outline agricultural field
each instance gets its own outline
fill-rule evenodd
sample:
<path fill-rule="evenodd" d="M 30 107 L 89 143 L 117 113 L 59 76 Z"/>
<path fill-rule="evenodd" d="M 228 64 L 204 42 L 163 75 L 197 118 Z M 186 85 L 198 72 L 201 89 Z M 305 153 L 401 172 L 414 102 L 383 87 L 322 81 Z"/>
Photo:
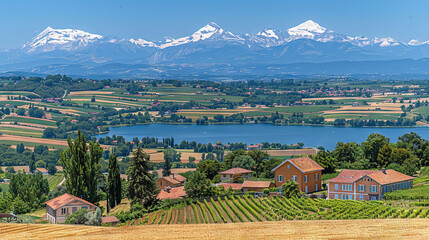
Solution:
<path fill-rule="evenodd" d="M 229 223 L 246 222 L 278 221 L 287 220 L 335 220 L 358 219 L 415 218 L 429 218 L 429 208 L 404 208 L 391 206 L 385 202 L 377 201 L 355 201 L 333 200 L 294 198 L 290 199 L 277 197 L 259 198 L 255 198 L 251 196 L 236 197 L 232 196 L 224 199 L 219 198 L 215 199 L 207 199 L 202 202 L 191 203 L 190 205 L 173 207 L 167 210 L 161 210 L 147 214 L 140 219 L 129 221 L 127 225 L 177 224 Z"/>
<path fill-rule="evenodd" d="M 55 186 L 56 186 L 63 180 L 64 176 L 62 174 L 59 174 L 55 175 L 45 175 L 44 178 L 46 178 L 48 181 L 49 187 L 51 192 L 53 190 Z"/>
<path fill-rule="evenodd" d="M 60 225 L 52 225 L 48 224 L 40 225 L 6 224 L 1 224 L 0 233 L 6 239 L 105 239 L 107 238 L 112 240 L 121 239 L 214 239 L 373 239 L 376 233 L 377 239 L 425 239 L 429 234 L 429 229 L 427 228 L 428 220 L 419 218 L 417 219 L 388 219 L 342 220 L 298 221 L 291 221 L 286 224 L 283 222 L 253 222 L 216 225 L 210 224 L 192 224 L 184 225 L 178 224 L 170 225 L 128 226 L 116 228 L 84 226 Z"/>

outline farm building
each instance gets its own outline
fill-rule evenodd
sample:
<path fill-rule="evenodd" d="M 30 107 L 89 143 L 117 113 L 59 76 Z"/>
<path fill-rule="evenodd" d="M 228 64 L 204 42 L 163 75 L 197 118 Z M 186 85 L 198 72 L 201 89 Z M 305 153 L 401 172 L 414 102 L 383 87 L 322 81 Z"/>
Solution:
<path fill-rule="evenodd" d="M 335 178 L 327 180 L 328 186 L 328 199 L 369 200 L 381 200 L 383 197 L 385 192 L 389 192 L 402 189 L 408 189 L 413 187 L 413 177 L 403 174 L 392 169 L 387 170 L 383 169 L 378 171 L 366 170 L 351 170 L 345 169 Z"/>
<path fill-rule="evenodd" d="M 219 173 L 221 178 L 221 181 L 226 181 L 231 180 L 235 177 L 233 176 L 240 176 L 244 179 L 246 179 L 252 176 L 253 171 L 241 168 L 232 168 L 227 170 L 226 170 Z"/>
<path fill-rule="evenodd" d="M 112 224 L 110 225 L 115 226 L 118 222 L 119 224 L 119 220 L 114 216 L 105 216 L 107 217 L 102 217 L 101 220 L 102 224 Z"/>
<path fill-rule="evenodd" d="M 187 195 L 185 190 L 183 186 L 179 187 L 172 188 L 168 187 L 160 191 L 157 196 L 157 199 L 161 200 L 168 199 L 174 199 L 183 198 Z"/>
<path fill-rule="evenodd" d="M 90 211 L 94 211 L 99 207 L 85 200 L 72 195 L 67 193 L 64 194 L 46 202 L 46 219 L 51 223 L 64 223 L 67 215 L 71 214 L 78 210 L 85 209 Z"/>
<path fill-rule="evenodd" d="M 215 186 L 223 186 L 225 190 L 231 188 L 233 190 L 237 190 L 242 191 L 243 187 L 243 184 L 241 183 L 217 183 L 219 184 L 215 184 Z"/>
<path fill-rule="evenodd" d="M 45 168 L 36 168 L 35 172 L 38 173 L 36 172 L 40 172 L 44 175 L 48 175 L 48 170 Z"/>
<path fill-rule="evenodd" d="M 244 181 L 242 185 L 242 188 L 244 192 L 250 191 L 261 192 L 265 189 L 273 188 L 274 186 L 274 184 L 270 181 Z"/>
<path fill-rule="evenodd" d="M 281 187 L 287 180 L 291 180 L 297 182 L 299 187 L 300 191 L 307 193 L 313 192 L 317 191 L 321 189 L 321 177 L 323 168 L 312 159 L 308 157 L 302 157 L 296 158 L 289 159 L 283 162 L 276 167 L 272 170 L 275 176 L 275 187 Z"/>
<path fill-rule="evenodd" d="M 156 183 L 159 189 L 163 189 L 167 187 L 173 188 L 176 187 L 183 186 L 186 180 L 186 178 L 178 174 L 171 174 L 170 176 L 162 177 L 157 180 Z"/>

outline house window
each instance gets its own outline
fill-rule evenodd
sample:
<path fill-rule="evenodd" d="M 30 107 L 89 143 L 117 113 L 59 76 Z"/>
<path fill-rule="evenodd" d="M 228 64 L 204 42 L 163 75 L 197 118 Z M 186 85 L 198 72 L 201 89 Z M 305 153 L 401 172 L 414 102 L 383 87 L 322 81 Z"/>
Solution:
<path fill-rule="evenodd" d="M 317 173 L 315 173 L 315 180 L 318 180 L 319 178 L 319 174 Z"/>
<path fill-rule="evenodd" d="M 377 192 L 377 186 L 375 185 L 371 185 L 370 188 L 370 192 Z"/>
<path fill-rule="evenodd" d="M 342 184 L 342 190 L 345 191 L 352 191 L 353 190 L 353 186 L 348 184 Z"/>
<path fill-rule="evenodd" d="M 364 200 L 364 196 L 362 195 L 360 195 L 359 199 L 362 200 Z"/>
<path fill-rule="evenodd" d="M 335 199 L 338 199 L 338 194 L 335 194 Z"/>
<path fill-rule="evenodd" d="M 353 195 L 348 195 L 348 199 L 351 200 L 353 200 Z"/>
<path fill-rule="evenodd" d="M 365 185 L 359 185 L 359 190 L 360 192 L 364 192 L 365 190 Z"/>
<path fill-rule="evenodd" d="M 304 177 L 304 182 L 307 183 L 308 181 L 308 176 L 306 174 Z"/>
<path fill-rule="evenodd" d="M 284 180 L 284 179 L 282 175 L 278 175 L 277 178 L 278 183 L 279 182 L 283 182 Z"/>
<path fill-rule="evenodd" d="M 290 165 L 288 163 L 287 168 L 290 169 Z"/>
<path fill-rule="evenodd" d="M 339 185 L 337 184 L 335 184 L 335 190 L 339 190 Z"/>
<path fill-rule="evenodd" d="M 305 193 L 308 193 L 308 186 L 305 186 Z"/>
<path fill-rule="evenodd" d="M 295 175 L 292 176 L 292 181 L 297 182 L 297 176 Z"/>
<path fill-rule="evenodd" d="M 316 184 L 315 187 L 315 191 L 318 191 L 318 184 Z"/>
<path fill-rule="evenodd" d="M 88 209 L 88 207 L 86 206 L 82 206 L 81 209 Z"/>
<path fill-rule="evenodd" d="M 62 208 L 61 210 L 61 214 L 64 215 L 66 215 L 68 212 L 68 208 Z"/>

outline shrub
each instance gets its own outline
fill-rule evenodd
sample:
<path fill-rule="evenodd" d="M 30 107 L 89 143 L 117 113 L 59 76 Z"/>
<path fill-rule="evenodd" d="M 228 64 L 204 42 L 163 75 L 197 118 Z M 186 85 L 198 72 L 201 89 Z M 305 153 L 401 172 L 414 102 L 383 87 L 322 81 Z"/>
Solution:
<path fill-rule="evenodd" d="M 67 216 L 65 222 L 67 224 L 84 224 L 86 223 L 88 219 L 87 219 L 86 215 L 88 212 L 89 211 L 85 209 L 81 209 L 76 211 L 70 215 Z"/>

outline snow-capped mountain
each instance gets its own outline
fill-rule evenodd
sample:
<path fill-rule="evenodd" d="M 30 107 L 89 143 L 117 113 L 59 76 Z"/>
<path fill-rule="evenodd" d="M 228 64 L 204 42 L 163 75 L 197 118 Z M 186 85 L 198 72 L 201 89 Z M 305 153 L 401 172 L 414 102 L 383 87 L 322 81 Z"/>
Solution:
<path fill-rule="evenodd" d="M 216 40 L 239 41 L 243 41 L 243 39 L 239 37 L 228 31 L 226 31 L 213 22 L 210 23 L 196 31 L 196 32 L 189 36 L 176 39 L 170 38 L 166 38 L 164 42 L 162 42 L 159 46 L 160 49 L 177 46 L 190 43 L 193 43 L 205 40 Z"/>
<path fill-rule="evenodd" d="M 88 33 L 80 30 L 70 29 L 54 29 L 48 26 L 47 28 L 22 47 L 24 50 L 30 53 L 35 52 L 46 52 L 56 50 L 65 50 L 67 51 L 74 50 L 77 48 L 86 46 L 90 43 L 103 39 L 102 35 Z"/>
<path fill-rule="evenodd" d="M 229 31 L 212 22 L 206 25 L 187 36 L 176 38 L 167 37 L 160 41 L 152 41 L 145 37 L 128 39 L 111 36 L 104 36 L 74 29 L 54 29 L 49 27 L 18 49 L 0 52 L 0 65 L 5 64 L 25 62 L 27 67 L 30 61 L 36 63 L 54 63 L 61 64 L 65 63 L 88 64 L 114 63 L 139 64 L 190 64 L 194 65 L 209 64 L 281 64 L 305 62 L 319 63 L 333 61 L 350 61 L 387 60 L 410 58 L 415 59 L 429 57 L 429 41 L 412 40 L 406 43 L 400 42 L 390 37 L 378 37 L 370 38 L 363 36 L 348 36 L 322 26 L 312 20 L 308 20 L 294 27 L 278 30 L 270 28 L 266 28 L 256 33 L 237 33 Z"/>

